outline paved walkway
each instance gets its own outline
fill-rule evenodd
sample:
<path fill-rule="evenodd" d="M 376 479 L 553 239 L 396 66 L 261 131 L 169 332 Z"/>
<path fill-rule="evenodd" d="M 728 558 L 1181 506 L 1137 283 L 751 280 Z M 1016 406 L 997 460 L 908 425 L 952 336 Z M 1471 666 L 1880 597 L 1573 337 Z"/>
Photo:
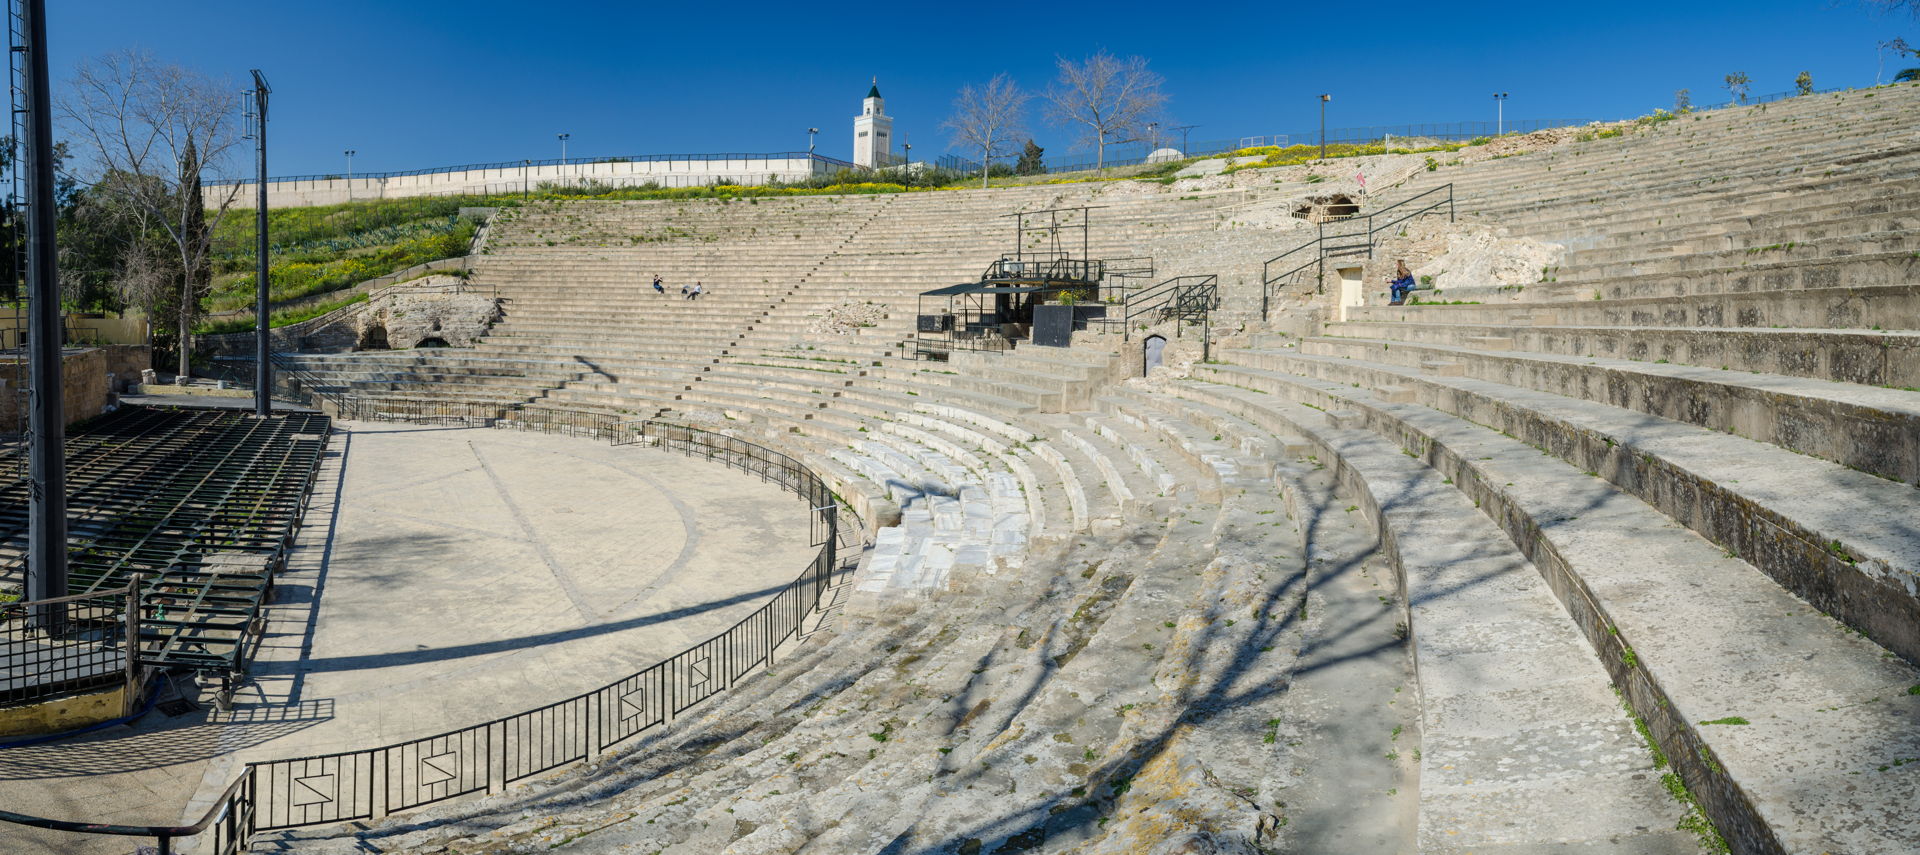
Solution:
<path fill-rule="evenodd" d="M 116 727 L 82 738 L 0 751 L 0 801 L 12 810 L 51 817 L 137 823 L 169 823 L 195 819 L 244 762 L 370 747 L 466 726 L 571 696 L 641 669 L 733 624 L 798 575 L 813 555 L 805 507 L 798 498 L 745 473 L 673 453 L 577 439 L 485 429 L 340 423 L 288 573 L 281 578 L 268 629 L 248 684 L 229 716 L 148 714 L 135 728 Z M 128 852 L 131 842 L 81 849 L 72 838 L 0 826 L 0 851 L 8 853 Z"/>

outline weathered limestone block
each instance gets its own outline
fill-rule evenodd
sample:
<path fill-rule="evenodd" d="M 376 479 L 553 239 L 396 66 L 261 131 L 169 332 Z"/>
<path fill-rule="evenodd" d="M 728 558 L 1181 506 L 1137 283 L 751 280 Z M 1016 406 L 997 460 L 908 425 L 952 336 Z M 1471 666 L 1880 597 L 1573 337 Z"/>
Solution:
<path fill-rule="evenodd" d="M 437 345 L 467 347 L 477 343 L 499 317 L 498 302 L 493 297 L 481 294 L 433 292 L 411 293 L 401 292 L 372 301 L 357 319 L 359 349 L 376 349 L 381 340 L 390 348 L 408 348 Z"/>

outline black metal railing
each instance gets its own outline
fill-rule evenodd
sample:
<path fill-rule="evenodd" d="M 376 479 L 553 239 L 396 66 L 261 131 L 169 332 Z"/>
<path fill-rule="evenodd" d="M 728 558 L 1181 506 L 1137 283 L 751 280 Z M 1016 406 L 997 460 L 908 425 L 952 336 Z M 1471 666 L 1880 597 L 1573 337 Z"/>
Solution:
<path fill-rule="evenodd" d="M 1323 135 L 1316 129 L 1299 132 L 1254 135 L 1228 139 L 1182 142 L 1176 136 L 1155 141 L 1139 140 L 1108 144 L 1104 160 L 1083 151 L 1043 160 L 1044 173 L 1062 173 L 1147 164 L 1155 151 L 1171 147 L 1180 153 L 1180 159 L 1230 154 L 1244 149 L 1319 144 Z M 1469 121 L 1332 128 L 1325 130 L 1325 141 L 1331 145 L 1386 143 L 1433 141 L 1453 143 L 1505 134 L 1522 134 L 1550 128 L 1586 125 L 1587 119 L 1548 118 L 1495 121 Z M 955 172 L 977 174 L 982 168 L 981 162 L 959 155 L 943 155 L 935 161 L 940 168 Z M 1011 167 L 1018 161 L 1015 155 L 995 156 L 993 164 Z"/>
<path fill-rule="evenodd" d="M 1101 259 L 1059 257 L 1037 259 L 1028 257 L 1019 259 L 999 259 L 992 263 L 981 277 L 981 282 L 1040 282 L 1089 284 L 1097 282 L 1105 275 L 1105 261 Z"/>
<path fill-rule="evenodd" d="M 1309 268 L 1316 268 L 1316 280 L 1324 280 L 1324 261 L 1328 258 L 1362 254 L 1371 259 L 1376 235 L 1419 216 L 1445 209 L 1450 222 L 1454 221 L 1456 213 L 1453 184 L 1448 183 L 1371 212 L 1337 220 L 1316 223 L 1316 237 L 1264 262 L 1262 278 L 1262 320 L 1268 319 L 1270 300 L 1275 286 L 1289 283 Z"/>
<path fill-rule="evenodd" d="M 127 653 L 138 648 L 138 611 L 125 608 L 137 579 L 127 587 L 53 599 L 0 604 L 0 707 L 24 705 L 113 685 L 138 686 L 138 657 Z"/>
<path fill-rule="evenodd" d="M 1136 325 L 1148 325 L 1170 321 L 1205 322 L 1220 304 L 1218 277 L 1214 274 L 1175 276 L 1156 285 L 1124 294 L 1118 309 L 1110 309 L 1107 317 L 1088 320 L 1090 324 L 1098 324 L 1102 331 L 1110 331 L 1117 326 L 1125 338 L 1129 338 Z"/>
<path fill-rule="evenodd" d="M 356 395 L 349 393 L 338 400 L 339 418 L 358 421 L 402 422 L 434 425 L 488 427 L 618 441 L 622 422 L 618 415 L 530 406 L 524 403 L 416 400 Z"/>
<path fill-rule="evenodd" d="M 0 821 L 65 832 L 152 839 L 160 855 L 170 855 L 176 842 L 211 831 L 215 836 L 200 850 L 218 855 L 245 852 L 256 833 L 378 817 L 478 792 L 497 793 L 516 781 L 595 755 L 661 726 L 770 663 L 780 645 L 800 638 L 806 620 L 820 610 L 839 567 L 840 502 L 823 480 L 793 457 L 746 440 L 687 426 L 651 421 L 606 422 L 582 412 L 570 424 L 607 426 L 604 436 L 617 444 L 642 444 L 712 460 L 755 475 L 795 493 L 807 502 L 818 552 L 802 573 L 760 608 L 717 635 L 648 668 L 592 690 L 532 710 L 437 735 L 374 748 L 251 764 L 196 823 L 183 826 L 110 825 L 47 819 L 0 810 Z M 460 418 L 457 404 L 444 411 L 416 410 L 423 419 Z M 372 415 L 396 420 L 402 411 L 389 407 Z"/>

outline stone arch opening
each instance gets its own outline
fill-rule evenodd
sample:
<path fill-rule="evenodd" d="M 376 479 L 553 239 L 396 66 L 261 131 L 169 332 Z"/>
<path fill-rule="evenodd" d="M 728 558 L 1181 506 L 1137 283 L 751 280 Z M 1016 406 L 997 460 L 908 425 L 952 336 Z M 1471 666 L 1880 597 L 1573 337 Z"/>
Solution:
<path fill-rule="evenodd" d="M 413 346 L 416 348 L 446 348 L 451 346 L 445 339 L 438 336 L 429 336 L 422 339 Z"/>
<path fill-rule="evenodd" d="M 1319 196 L 1308 197 L 1294 209 L 1293 216 L 1313 222 L 1327 222 L 1344 219 L 1357 215 L 1360 209 L 1359 203 L 1344 192 Z"/>
<path fill-rule="evenodd" d="M 362 331 L 355 350 L 381 350 L 390 349 L 387 331 L 384 325 L 379 323 L 371 323 Z"/>

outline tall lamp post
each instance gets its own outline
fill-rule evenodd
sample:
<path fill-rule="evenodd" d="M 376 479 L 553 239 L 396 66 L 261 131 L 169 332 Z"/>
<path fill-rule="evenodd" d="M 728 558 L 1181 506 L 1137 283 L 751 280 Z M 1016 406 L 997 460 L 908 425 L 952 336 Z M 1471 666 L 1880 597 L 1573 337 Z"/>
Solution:
<path fill-rule="evenodd" d="M 1326 139 L 1325 122 L 1326 104 L 1332 99 L 1330 94 L 1319 94 L 1320 108 L 1320 130 L 1319 134 L 1320 140 L 1320 159 L 1326 159 Z"/>
<path fill-rule="evenodd" d="M 911 163 L 911 142 L 903 142 L 903 174 L 910 171 Z"/>
<path fill-rule="evenodd" d="M 256 219 L 256 320 L 255 354 L 256 358 L 255 397 L 255 416 L 264 419 L 271 416 L 270 394 L 272 381 L 269 300 L 269 242 L 267 204 L 267 112 L 270 88 L 262 72 L 256 68 L 250 72 L 254 80 L 256 161 L 257 178 Z"/>
<path fill-rule="evenodd" d="M 348 198 L 349 203 L 353 200 L 353 195 L 352 179 L 353 175 L 352 168 L 352 159 L 358 151 L 351 149 L 343 151 L 346 161 L 346 174 Z"/>
<path fill-rule="evenodd" d="M 24 138 L 27 217 L 28 340 L 24 355 L 29 361 L 31 395 L 27 396 L 29 476 L 32 488 L 28 497 L 28 544 L 25 598 L 30 601 L 58 598 L 69 595 L 62 377 L 62 324 L 56 241 L 55 168 L 44 0 L 27 0 L 20 4 L 25 72 L 23 83 Z M 31 618 L 35 627 L 51 634 L 65 631 L 69 621 L 64 603 L 38 607 Z"/>
<path fill-rule="evenodd" d="M 565 168 L 568 163 L 568 142 L 570 139 L 570 133 L 559 133 L 556 135 L 560 145 L 561 155 L 560 162 L 561 168 L 560 173 L 564 175 L 567 171 Z"/>
<path fill-rule="evenodd" d="M 810 127 L 807 130 L 809 142 L 808 143 L 808 153 L 811 159 L 815 150 L 815 135 L 820 132 L 818 128 Z"/>
<path fill-rule="evenodd" d="M 1496 136 L 1504 136 L 1504 102 L 1509 97 L 1509 93 L 1505 92 L 1494 93 L 1493 97 L 1496 102 L 1497 115 L 1496 132 Z"/>
<path fill-rule="evenodd" d="M 1150 154 L 1159 148 L 1158 141 L 1158 131 L 1161 123 L 1157 122 L 1148 122 L 1147 127 L 1150 149 Z"/>

